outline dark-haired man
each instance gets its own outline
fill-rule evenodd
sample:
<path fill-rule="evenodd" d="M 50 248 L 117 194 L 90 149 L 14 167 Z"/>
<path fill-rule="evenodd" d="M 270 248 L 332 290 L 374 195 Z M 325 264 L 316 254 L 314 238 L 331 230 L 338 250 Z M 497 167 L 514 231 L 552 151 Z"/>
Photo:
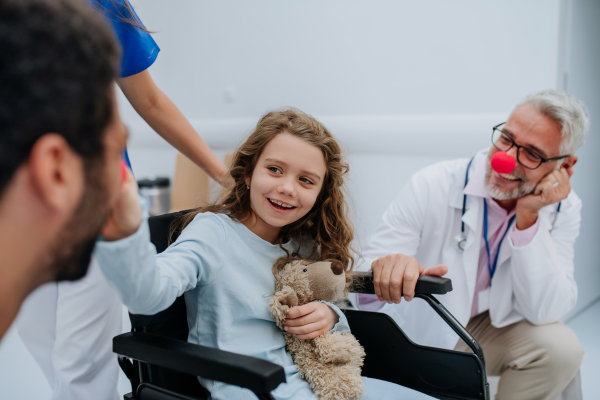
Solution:
<path fill-rule="evenodd" d="M 127 132 L 118 115 L 113 81 L 119 56 L 119 49 L 108 26 L 86 3 L 70 0 L 3 0 L 0 4 L 0 302 L 0 337 L 6 332 L 25 298 L 37 287 L 47 282 L 79 279 L 86 274 L 94 244 L 120 190 L 134 183 L 131 177 L 121 186 L 121 155 L 126 144 Z"/>

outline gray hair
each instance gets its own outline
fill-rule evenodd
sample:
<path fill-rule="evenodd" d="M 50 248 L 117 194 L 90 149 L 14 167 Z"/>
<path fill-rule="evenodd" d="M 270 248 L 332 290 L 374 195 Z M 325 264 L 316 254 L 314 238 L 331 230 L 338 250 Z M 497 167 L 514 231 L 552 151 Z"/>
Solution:
<path fill-rule="evenodd" d="M 589 128 L 589 117 L 586 107 L 582 101 L 562 91 L 556 90 L 545 90 L 529 95 L 523 102 L 516 106 L 513 112 L 520 107 L 527 104 L 531 104 L 539 112 L 557 122 L 562 126 L 562 136 L 563 140 L 560 146 L 561 155 L 573 155 L 578 148 L 582 146 L 586 139 Z"/>

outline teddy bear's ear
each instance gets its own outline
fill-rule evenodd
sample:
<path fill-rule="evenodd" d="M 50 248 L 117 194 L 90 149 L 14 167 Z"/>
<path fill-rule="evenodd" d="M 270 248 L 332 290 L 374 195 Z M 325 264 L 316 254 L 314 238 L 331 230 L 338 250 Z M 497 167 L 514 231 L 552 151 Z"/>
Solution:
<path fill-rule="evenodd" d="M 337 260 L 333 260 L 331 263 L 331 268 L 335 275 L 339 275 L 343 273 L 344 272 L 344 268 L 343 263 Z"/>

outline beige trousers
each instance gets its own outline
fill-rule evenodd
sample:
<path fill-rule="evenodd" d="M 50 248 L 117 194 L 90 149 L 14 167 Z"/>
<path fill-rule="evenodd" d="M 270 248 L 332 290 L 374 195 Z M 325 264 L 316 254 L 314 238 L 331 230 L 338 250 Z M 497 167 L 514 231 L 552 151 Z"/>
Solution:
<path fill-rule="evenodd" d="M 579 369 L 583 356 L 583 350 L 574 332 L 562 322 L 536 326 L 527 321 L 523 321 L 501 328 L 496 328 L 491 325 L 489 313 L 485 312 L 472 318 L 466 328 L 473 335 L 483 348 L 488 376 L 501 376 L 495 400 L 555 400 L 569 384 Z M 455 349 L 459 351 L 470 352 L 470 348 L 460 339 Z"/>

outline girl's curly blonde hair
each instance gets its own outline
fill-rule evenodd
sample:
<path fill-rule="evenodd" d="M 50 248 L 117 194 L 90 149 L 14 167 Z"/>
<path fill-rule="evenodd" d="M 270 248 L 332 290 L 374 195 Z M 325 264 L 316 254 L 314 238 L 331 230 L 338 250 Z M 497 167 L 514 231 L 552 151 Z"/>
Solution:
<path fill-rule="evenodd" d="M 228 212 L 230 217 L 239 221 L 243 221 L 251 216 L 250 191 L 246 185 L 245 178 L 250 177 L 260 156 L 269 142 L 278 134 L 287 133 L 300 138 L 320 149 L 325 159 L 326 173 L 321 191 L 313 207 L 304 217 L 293 223 L 283 227 L 280 234 L 281 238 L 296 236 L 300 238 L 308 234 L 314 241 L 311 257 L 315 255 L 321 260 L 339 260 L 345 265 L 348 284 L 350 283 L 349 273 L 354 265 L 354 251 L 351 246 L 354 234 L 352 224 L 348 216 L 349 212 L 345 197 L 344 177 L 350 169 L 344 159 L 342 150 L 337 141 L 325 126 L 309 115 L 295 108 L 286 108 L 266 113 L 258 122 L 254 130 L 243 144 L 238 147 L 231 160 L 230 173 L 236 183 L 232 189 L 224 191 L 219 201 L 211 206 L 198 208 L 184 215 L 177 229 L 182 229 L 189 224 L 199 212 Z M 285 263 L 277 262 L 273 272 Z M 286 249 L 288 256 L 280 261 L 291 258 Z"/>

